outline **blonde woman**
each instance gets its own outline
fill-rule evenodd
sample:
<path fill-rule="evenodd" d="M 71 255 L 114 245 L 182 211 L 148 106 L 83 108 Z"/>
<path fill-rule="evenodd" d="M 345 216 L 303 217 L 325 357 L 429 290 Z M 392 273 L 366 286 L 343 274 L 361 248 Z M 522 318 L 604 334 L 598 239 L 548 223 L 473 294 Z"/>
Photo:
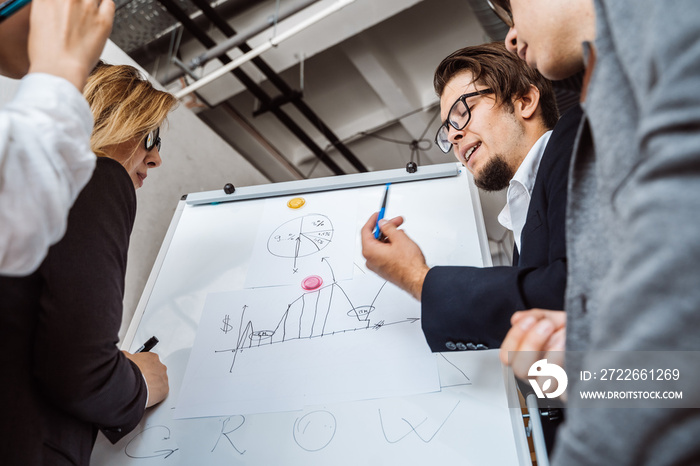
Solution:
<path fill-rule="evenodd" d="M 7 403 L 7 413 L 0 417 L 0 430 L 3 434 L 0 455 L 7 464 L 88 464 L 97 429 L 114 442 L 130 432 L 139 422 L 146 408 L 163 400 L 168 392 L 166 368 L 154 353 L 127 354 L 117 350 L 118 332 L 121 321 L 127 250 L 136 210 L 135 189 L 141 188 L 149 170 L 161 166 L 159 128 L 177 101 L 172 95 L 155 89 L 131 66 L 109 66 L 100 62 L 89 78 L 84 92 L 96 121 L 90 144 L 98 157 L 94 175 L 80 194 L 70 212 L 66 234 L 60 242 L 51 247 L 45 260 L 34 274 L 23 278 L 0 277 L 0 335 L 7 350 L 0 356 L 6 383 L 0 385 L 0 395 Z"/>

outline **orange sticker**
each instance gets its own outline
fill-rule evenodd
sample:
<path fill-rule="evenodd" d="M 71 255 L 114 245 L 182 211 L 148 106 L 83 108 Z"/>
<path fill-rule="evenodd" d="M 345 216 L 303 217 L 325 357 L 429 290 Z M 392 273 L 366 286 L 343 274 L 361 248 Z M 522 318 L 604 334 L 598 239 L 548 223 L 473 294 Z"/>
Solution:
<path fill-rule="evenodd" d="M 304 206 L 305 202 L 305 199 L 300 197 L 296 197 L 288 201 L 287 206 L 292 209 L 298 209 Z"/>

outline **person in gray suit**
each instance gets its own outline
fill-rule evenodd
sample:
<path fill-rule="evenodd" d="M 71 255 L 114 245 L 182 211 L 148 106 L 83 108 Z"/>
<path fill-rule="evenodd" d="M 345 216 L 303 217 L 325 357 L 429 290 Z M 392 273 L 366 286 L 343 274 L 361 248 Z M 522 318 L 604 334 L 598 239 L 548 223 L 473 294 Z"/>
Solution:
<path fill-rule="evenodd" d="M 510 29 L 505 43 L 510 50 L 551 79 L 561 79 L 585 68 L 583 99 L 584 116 L 572 161 L 567 212 L 568 282 L 565 301 L 566 319 L 566 364 L 569 375 L 585 367 L 596 350 L 607 350 L 613 368 L 620 352 L 647 351 L 698 351 L 700 346 L 694 334 L 700 329 L 700 236 L 695 220 L 700 209 L 700 61 L 700 3 L 693 0 L 679 0 L 671 3 L 648 0 L 570 0 L 562 3 L 549 0 L 492 0 Z M 662 409 L 655 406 L 637 409 L 570 409 L 552 458 L 555 465 L 613 464 L 622 465 L 700 464 L 700 413 L 693 409 Z M 510 350 L 562 349 L 563 339 L 554 345 L 552 337 L 564 327 L 564 322 L 551 319 L 554 314 L 537 309 L 516 314 L 501 350 L 505 361 Z M 576 393 L 581 383 L 569 376 L 569 394 Z M 528 364 L 521 364 L 512 359 L 517 372 Z"/>

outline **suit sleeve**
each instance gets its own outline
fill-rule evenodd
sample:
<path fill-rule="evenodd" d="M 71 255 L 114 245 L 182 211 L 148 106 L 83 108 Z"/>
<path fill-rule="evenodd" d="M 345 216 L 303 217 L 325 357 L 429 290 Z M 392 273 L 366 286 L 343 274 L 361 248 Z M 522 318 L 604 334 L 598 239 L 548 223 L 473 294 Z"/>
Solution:
<path fill-rule="evenodd" d="M 431 268 L 426 277 L 422 291 L 422 327 L 431 351 L 441 351 L 466 348 L 461 347 L 455 348 L 451 344 L 462 344 L 468 349 L 483 349 L 499 347 L 510 327 L 510 318 L 514 312 L 535 307 L 557 310 L 562 309 L 566 284 L 566 251 L 564 233 L 565 202 L 551 204 L 552 223 L 538 227 L 549 230 L 551 241 L 547 264 L 536 267 L 490 267 L 486 268 L 470 267 L 440 266 Z M 560 194 L 565 197 L 566 189 L 565 179 Z"/>
<path fill-rule="evenodd" d="M 35 347 L 36 376 L 46 397 L 59 408 L 75 417 L 103 429 L 110 440 L 115 441 L 137 425 L 145 409 L 146 387 L 139 369 L 117 349 L 118 331 L 121 321 L 127 250 L 135 213 L 135 192 L 128 176 L 119 163 L 109 159 L 99 159 L 94 176 L 79 196 L 69 215 L 67 232 L 64 238 L 52 248 L 40 270 L 47 284 L 42 294 L 42 313 L 39 322 Z"/>
<path fill-rule="evenodd" d="M 460 349 L 477 349 L 476 345 L 480 344 L 488 348 L 497 347 L 505 336 L 510 325 L 509 319 L 513 312 L 524 307 L 518 286 L 518 269 L 514 267 L 499 267 L 487 268 L 438 266 L 430 269 L 424 283 L 422 294 L 422 327 L 427 341 L 432 351 L 436 352 L 457 349 L 452 345 L 459 343 L 469 346 Z"/>
<path fill-rule="evenodd" d="M 422 291 L 422 327 L 428 343 L 433 351 L 460 349 L 498 348 L 510 327 L 510 318 L 514 312 L 535 307 L 557 310 L 563 309 L 567 270 L 566 259 L 565 220 L 569 163 L 578 126 L 582 115 L 581 108 L 577 106 L 562 117 L 551 136 L 541 163 L 522 237 L 522 250 L 518 266 L 481 268 L 475 267 L 433 267 L 427 274 Z"/>

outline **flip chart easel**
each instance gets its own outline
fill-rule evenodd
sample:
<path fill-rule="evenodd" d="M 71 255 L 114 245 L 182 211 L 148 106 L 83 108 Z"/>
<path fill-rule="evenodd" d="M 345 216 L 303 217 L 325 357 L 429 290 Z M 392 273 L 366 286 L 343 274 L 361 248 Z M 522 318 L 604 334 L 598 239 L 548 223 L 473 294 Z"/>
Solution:
<path fill-rule="evenodd" d="M 301 465 L 330 464 L 436 464 L 439 460 L 466 464 L 531 464 L 520 409 L 510 409 L 508 400 L 518 395 L 506 391 L 506 374 L 499 365 L 497 351 L 484 351 L 436 354 L 442 390 L 434 393 L 306 407 L 300 411 L 174 420 L 173 413 L 206 298 L 211 293 L 242 290 L 266 199 L 310 196 L 327 191 L 340 192 L 357 206 L 354 264 L 358 274 L 369 273 L 361 254 L 359 230 L 372 213 L 378 210 L 385 183 L 392 182 L 386 217 L 405 216 L 404 230 L 421 246 L 429 265 L 492 265 L 477 191 L 468 172 L 461 165 L 452 163 L 421 168 L 411 175 L 403 169 L 241 188 L 228 195 L 222 190 L 188 195 L 180 201 L 122 346 L 132 352 L 154 334 L 160 341 L 155 350 L 169 369 L 170 394 L 163 403 L 148 411 L 137 428 L 114 446 L 99 435 L 91 463 L 108 465 L 155 464 L 181 465 L 196 464 L 297 464 Z"/>

